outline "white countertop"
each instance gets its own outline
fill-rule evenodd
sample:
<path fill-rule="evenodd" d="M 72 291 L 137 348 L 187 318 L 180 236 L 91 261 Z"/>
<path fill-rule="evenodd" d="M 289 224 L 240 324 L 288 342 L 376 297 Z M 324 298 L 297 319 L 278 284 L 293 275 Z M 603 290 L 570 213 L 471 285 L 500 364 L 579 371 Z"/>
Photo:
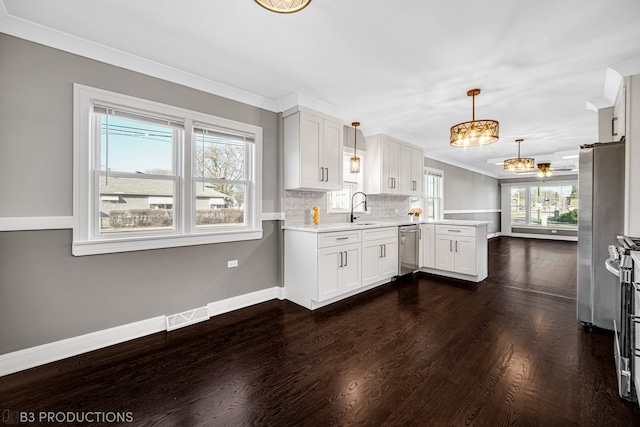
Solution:
<path fill-rule="evenodd" d="M 315 225 L 285 225 L 282 229 L 318 233 L 327 232 L 377 228 L 388 227 L 395 227 L 403 225 L 420 224 L 434 224 L 467 226 L 476 227 L 485 226 L 492 221 L 451 220 L 445 220 L 438 222 L 423 222 L 397 221 L 357 221 L 354 223 L 331 223 Z"/>

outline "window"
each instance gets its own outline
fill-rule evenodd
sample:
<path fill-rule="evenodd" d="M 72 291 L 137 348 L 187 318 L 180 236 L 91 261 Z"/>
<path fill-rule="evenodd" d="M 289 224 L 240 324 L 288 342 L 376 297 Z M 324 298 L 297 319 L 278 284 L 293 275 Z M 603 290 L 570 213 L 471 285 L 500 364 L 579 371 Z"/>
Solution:
<path fill-rule="evenodd" d="M 443 220 L 443 208 L 444 204 L 443 197 L 443 182 L 444 172 L 441 170 L 425 168 L 424 176 L 425 178 L 425 197 L 426 201 L 425 218 L 428 221 L 439 221 Z"/>
<path fill-rule="evenodd" d="M 365 152 L 357 150 L 358 155 L 361 159 L 360 173 L 350 173 L 350 158 L 353 157 L 353 151 L 352 149 L 347 152 L 347 149 L 343 154 L 343 190 L 329 192 L 327 197 L 328 201 L 328 213 L 349 213 L 351 209 L 351 198 L 354 193 L 359 191 L 363 191 L 364 161 Z M 359 204 L 356 200 L 356 206 L 354 206 L 354 212 L 364 212 L 364 204 Z"/>
<path fill-rule="evenodd" d="M 259 127 L 75 84 L 74 139 L 74 231 L 73 254 L 78 255 L 139 250 L 262 238 L 260 217 L 261 197 L 260 175 L 262 131 Z"/>
<path fill-rule="evenodd" d="M 510 187 L 510 221 L 512 226 L 529 227 L 577 227 L 578 217 L 578 186 L 574 183 L 570 184 L 564 183 L 539 185 L 534 183 L 514 186 Z"/>

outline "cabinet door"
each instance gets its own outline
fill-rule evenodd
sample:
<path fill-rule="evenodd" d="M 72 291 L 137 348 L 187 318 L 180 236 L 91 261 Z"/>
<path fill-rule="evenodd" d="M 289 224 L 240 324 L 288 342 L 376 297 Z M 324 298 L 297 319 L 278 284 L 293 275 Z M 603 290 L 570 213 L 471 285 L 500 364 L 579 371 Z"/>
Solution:
<path fill-rule="evenodd" d="M 382 144 L 382 172 L 381 176 L 382 186 L 382 192 L 387 193 L 399 193 L 400 189 L 399 175 L 400 149 L 400 144 L 389 140 L 384 140 Z"/>
<path fill-rule="evenodd" d="M 398 256 L 399 250 L 397 237 L 396 239 L 390 239 L 382 241 L 383 247 L 383 256 L 380 260 L 379 273 L 379 280 L 387 279 L 398 275 L 398 270 L 399 266 L 398 261 Z"/>
<path fill-rule="evenodd" d="M 614 141 L 618 141 L 625 135 L 626 127 L 626 88 L 623 84 L 618 93 L 614 106 L 612 128 L 612 135 Z"/>
<path fill-rule="evenodd" d="M 435 225 L 431 224 L 421 224 L 421 236 L 422 240 L 421 245 L 422 252 L 421 263 L 421 267 L 431 268 L 435 268 Z"/>
<path fill-rule="evenodd" d="M 343 267 L 341 267 L 339 272 L 340 288 L 340 293 L 344 293 L 361 287 L 362 284 L 361 277 L 360 243 L 352 245 L 346 245 L 341 247 L 344 254 L 344 258 Z"/>
<path fill-rule="evenodd" d="M 412 179 L 413 179 L 412 169 L 412 161 L 413 149 L 409 147 L 403 146 L 401 149 L 400 176 L 401 189 L 401 193 L 407 195 L 412 195 L 414 192 L 413 188 L 414 186 Z"/>
<path fill-rule="evenodd" d="M 453 246 L 454 241 L 452 237 L 443 235 L 436 235 L 436 239 L 435 248 L 436 248 L 435 261 L 436 263 L 435 268 L 442 270 L 449 271 L 454 271 L 455 267 L 455 254 Z"/>
<path fill-rule="evenodd" d="M 340 295 L 340 271 L 344 262 L 344 256 L 340 246 L 318 249 L 318 279 L 317 300 L 322 301 Z"/>
<path fill-rule="evenodd" d="M 324 189 L 329 190 L 343 190 L 343 179 L 342 175 L 343 167 L 342 161 L 343 127 L 340 123 L 333 122 L 328 120 L 324 120 L 323 129 L 323 144 L 322 149 L 323 157 L 321 166 L 325 168 L 325 174 Z"/>
<path fill-rule="evenodd" d="M 362 285 L 365 286 L 377 282 L 380 276 L 380 261 L 383 255 L 383 247 L 380 240 L 374 240 L 376 241 L 363 242 L 362 247 Z"/>
<path fill-rule="evenodd" d="M 473 275 L 477 274 L 476 259 L 476 244 L 475 238 L 467 237 L 458 237 L 455 241 L 455 271 L 459 273 Z"/>
<path fill-rule="evenodd" d="M 301 180 L 300 185 L 304 188 L 311 188 L 324 189 L 324 184 L 323 180 L 324 174 L 320 167 L 323 167 L 322 160 L 323 123 L 323 119 L 304 112 L 300 112 L 300 170 Z"/>
<path fill-rule="evenodd" d="M 423 194 L 424 168 L 424 155 L 422 150 L 413 149 L 412 152 L 411 163 L 412 161 L 411 172 L 412 176 L 411 178 L 412 186 L 413 190 L 412 195 L 419 196 Z"/>

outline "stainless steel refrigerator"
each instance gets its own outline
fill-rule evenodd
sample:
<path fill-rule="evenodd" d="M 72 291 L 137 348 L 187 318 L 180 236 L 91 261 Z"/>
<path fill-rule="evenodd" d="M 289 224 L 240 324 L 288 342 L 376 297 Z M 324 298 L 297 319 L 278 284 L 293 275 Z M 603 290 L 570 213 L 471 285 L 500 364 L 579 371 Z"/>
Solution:
<path fill-rule="evenodd" d="M 620 287 L 618 278 L 606 269 L 605 262 L 609 257 L 608 246 L 617 244 L 617 236 L 623 234 L 623 227 L 625 150 L 623 141 L 611 143 L 598 143 L 582 146 L 579 155 L 579 188 L 578 247 L 577 320 L 585 326 L 594 326 L 610 330 L 614 329 L 613 321 L 620 318 Z"/>

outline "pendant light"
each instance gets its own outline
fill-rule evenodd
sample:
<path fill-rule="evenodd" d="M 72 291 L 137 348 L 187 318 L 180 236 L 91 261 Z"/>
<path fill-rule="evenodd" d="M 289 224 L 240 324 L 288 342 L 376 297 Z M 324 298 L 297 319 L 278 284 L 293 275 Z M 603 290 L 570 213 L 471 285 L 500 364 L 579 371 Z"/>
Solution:
<path fill-rule="evenodd" d="M 311 0 L 255 0 L 255 2 L 266 9 L 277 13 L 281 13 L 285 14 L 297 12 L 305 8 L 309 4 Z"/>
<path fill-rule="evenodd" d="M 360 159 L 357 155 L 357 127 L 361 125 L 360 124 L 359 122 L 353 122 L 352 125 L 354 128 L 354 153 L 353 157 L 350 158 L 350 172 L 353 173 L 359 173 L 360 171 Z"/>
<path fill-rule="evenodd" d="M 523 139 L 518 139 L 514 141 L 518 144 L 518 154 L 517 158 L 506 159 L 503 163 L 503 167 L 505 171 L 516 172 L 522 172 L 531 171 L 535 170 L 535 160 L 532 158 L 524 158 L 520 157 L 520 145 L 523 141 Z"/>
<path fill-rule="evenodd" d="M 467 92 L 467 96 L 472 96 L 472 121 L 465 122 L 454 125 L 450 130 L 450 145 L 456 147 L 480 146 L 490 144 L 496 142 L 499 138 L 499 125 L 498 121 L 492 120 L 475 120 L 475 96 L 481 93 L 481 89 L 472 89 Z"/>

